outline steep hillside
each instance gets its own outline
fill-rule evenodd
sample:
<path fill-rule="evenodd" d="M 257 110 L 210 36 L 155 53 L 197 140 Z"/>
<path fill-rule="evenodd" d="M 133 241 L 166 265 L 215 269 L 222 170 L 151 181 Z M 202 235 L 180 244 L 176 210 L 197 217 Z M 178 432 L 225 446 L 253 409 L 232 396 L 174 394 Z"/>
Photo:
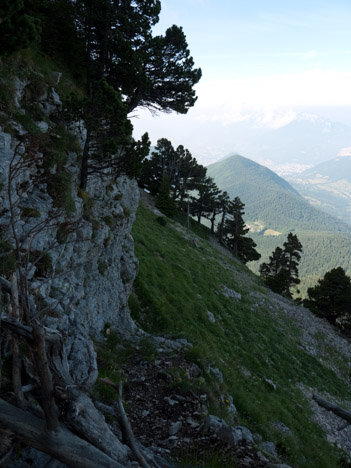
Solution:
<path fill-rule="evenodd" d="M 322 163 L 299 174 L 291 175 L 288 179 L 295 188 L 314 206 L 336 217 L 351 225 L 351 156 L 343 156 Z"/>
<path fill-rule="evenodd" d="M 206 410 L 212 414 L 227 418 L 233 417 L 230 401 L 233 401 L 237 410 L 234 421 L 251 429 L 258 447 L 269 448 L 262 440 L 273 441 L 281 459 L 295 467 L 339 467 L 340 455 L 326 440 L 326 436 L 313 420 L 325 423 L 321 416 L 330 417 L 311 402 L 311 392 L 321 393 L 345 406 L 351 397 L 348 364 L 351 348 L 349 343 L 337 336 L 330 326 L 303 309 L 265 289 L 258 277 L 212 242 L 205 228 L 191 235 L 191 242 L 187 240 L 185 228 L 170 219 L 165 226 L 143 195 L 144 202 L 140 206 L 133 230 L 136 252 L 139 262 L 139 270 L 130 304 L 133 318 L 149 333 L 161 335 L 173 340 L 181 338 L 184 343 L 191 343 L 193 347 L 183 349 L 188 363 L 195 363 L 199 370 L 195 378 L 190 371 L 192 364 L 185 370 L 170 357 L 169 368 L 165 372 L 173 376 L 169 382 L 173 386 L 175 394 L 186 395 L 199 392 Z M 202 466 L 196 449 L 199 435 L 193 434 L 192 449 L 187 444 L 188 426 L 184 421 L 170 452 L 195 466 Z M 213 453 L 205 467 L 260 466 L 266 465 L 225 464 L 213 461 Z M 161 366 L 165 358 L 159 345 L 151 358 Z M 330 441 L 337 434 L 335 430 L 327 436 Z M 157 424 L 169 426 L 169 419 L 163 422 Z M 160 428 L 156 425 L 153 430 L 160 433 Z M 135 384 L 131 384 L 133 396 Z M 329 423 L 335 429 L 335 422 Z"/>
<path fill-rule="evenodd" d="M 296 232 L 304 247 L 304 251 L 300 269 L 300 274 L 302 281 L 302 293 L 329 269 L 340 266 L 350 272 L 351 264 L 351 230 L 350 226 L 331 216 L 313 207 L 286 181 L 270 170 L 242 156 L 233 156 L 208 167 L 208 174 L 213 177 L 220 188 L 227 191 L 233 197 L 238 195 L 245 204 L 245 220 L 251 228 L 250 234 L 258 245 L 258 251 L 263 255 L 260 261 L 265 261 L 276 246 L 281 245 L 285 240 L 288 232 Z"/>

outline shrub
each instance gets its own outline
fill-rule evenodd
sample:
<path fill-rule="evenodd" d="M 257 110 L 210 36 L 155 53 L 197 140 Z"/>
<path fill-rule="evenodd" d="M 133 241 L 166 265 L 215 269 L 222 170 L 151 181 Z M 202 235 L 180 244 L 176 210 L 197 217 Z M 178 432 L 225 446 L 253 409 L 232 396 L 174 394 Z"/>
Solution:
<path fill-rule="evenodd" d="M 158 216 L 156 219 L 157 222 L 162 226 L 166 226 L 167 224 L 167 218 L 163 216 Z"/>
<path fill-rule="evenodd" d="M 99 261 L 98 264 L 98 269 L 99 273 L 103 276 L 105 276 L 108 266 L 106 262 L 104 261 Z"/>
<path fill-rule="evenodd" d="M 21 218 L 31 217 L 35 218 L 39 218 L 41 216 L 39 211 L 36 209 L 29 207 L 21 207 Z"/>
<path fill-rule="evenodd" d="M 76 211 L 76 206 L 72 194 L 72 177 L 70 173 L 66 172 L 61 172 L 51 177 L 48 183 L 48 192 L 54 200 L 55 205 L 59 207 L 63 207 L 68 215 L 69 215 Z"/>
<path fill-rule="evenodd" d="M 109 215 L 104 217 L 103 216 L 103 221 L 112 229 L 116 226 L 117 222 L 116 221 L 113 217 L 114 216 Z"/>
<path fill-rule="evenodd" d="M 16 270 L 16 259 L 13 247 L 12 248 L 11 244 L 4 240 L 0 240 L 0 275 L 7 277 Z"/>

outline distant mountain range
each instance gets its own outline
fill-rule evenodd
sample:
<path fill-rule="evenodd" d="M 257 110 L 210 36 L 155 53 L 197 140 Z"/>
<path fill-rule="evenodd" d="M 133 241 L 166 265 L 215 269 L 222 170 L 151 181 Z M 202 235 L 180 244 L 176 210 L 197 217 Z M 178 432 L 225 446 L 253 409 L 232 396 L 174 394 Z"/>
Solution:
<path fill-rule="evenodd" d="M 290 174 L 287 178 L 292 185 L 297 189 L 300 194 L 314 206 L 339 218 L 351 225 L 351 156 L 343 156 L 319 164 L 299 174 Z"/>
<path fill-rule="evenodd" d="M 345 148 L 351 148 L 351 127 L 313 114 L 288 111 L 289 112 L 265 113 L 261 112 L 242 114 L 231 117 L 224 121 L 219 118 L 212 121 L 202 120 L 192 122 L 191 128 L 182 130 L 184 137 L 183 145 L 191 147 L 195 157 L 202 163 L 207 164 L 218 160 L 221 155 L 233 152 L 244 155 L 271 168 L 277 172 L 281 166 L 288 164 L 292 166 L 304 165 L 306 168 L 335 157 Z"/>
<path fill-rule="evenodd" d="M 269 169 L 249 159 L 236 155 L 208 166 L 208 175 L 213 177 L 219 187 L 229 193 L 231 197 L 239 196 L 245 204 L 245 214 L 244 218 L 251 230 L 250 235 L 256 242 L 258 251 L 262 254 L 262 258 L 258 263 L 265 261 L 274 249 L 285 242 L 288 232 L 296 232 L 304 248 L 303 258 L 301 262 L 300 273 L 303 283 L 301 290 L 305 292 L 308 286 L 314 285 L 319 278 L 332 268 L 341 266 L 351 273 L 351 227 L 338 219 L 312 206 L 286 181 Z M 258 270 L 258 264 L 252 268 Z"/>

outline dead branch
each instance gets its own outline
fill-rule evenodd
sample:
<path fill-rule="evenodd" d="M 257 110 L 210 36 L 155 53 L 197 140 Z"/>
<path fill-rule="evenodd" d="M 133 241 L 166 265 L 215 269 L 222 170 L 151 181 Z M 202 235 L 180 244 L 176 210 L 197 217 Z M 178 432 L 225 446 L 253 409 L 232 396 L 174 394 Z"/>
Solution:
<path fill-rule="evenodd" d="M 22 360 L 19 347 L 19 342 L 17 334 L 12 334 L 11 345 L 12 343 L 12 375 L 13 387 L 16 400 L 17 404 L 22 408 L 26 407 L 25 406 L 25 400 L 24 395 L 22 391 L 22 379 L 21 375 L 22 367 Z M 17 277 L 15 272 L 11 276 L 11 283 L 12 315 L 15 321 L 19 320 L 20 315 L 20 309 L 18 292 Z"/>
<path fill-rule="evenodd" d="M 81 439 L 64 427 L 59 426 L 56 432 L 47 432 L 45 421 L 0 399 L 0 427 L 9 430 L 14 433 L 15 437 L 22 442 L 50 455 L 71 467 L 76 468 L 96 468 L 97 466 L 101 468 L 125 468 L 121 464 L 93 446 L 89 443 Z"/>
<path fill-rule="evenodd" d="M 107 378 L 101 379 L 101 381 L 110 386 L 114 388 L 117 392 L 118 397 L 117 399 L 118 413 L 120 423 L 125 440 L 127 444 L 132 450 L 140 465 L 144 468 L 150 468 L 150 465 L 146 461 L 144 457 L 141 453 L 137 444 L 133 433 L 128 419 L 124 409 L 122 398 L 122 382 L 119 383 L 118 386 L 111 381 L 111 380 Z"/>
<path fill-rule="evenodd" d="M 117 417 L 115 409 L 110 406 L 104 404 L 100 402 L 95 400 L 93 403 L 94 403 L 94 405 L 101 413 L 110 415 L 111 416 Z"/>
<path fill-rule="evenodd" d="M 38 322 L 33 325 L 32 332 L 34 343 L 33 350 L 34 360 L 38 377 L 41 385 L 41 389 L 42 399 L 41 403 L 45 414 L 48 431 L 55 431 L 59 428 L 58 415 L 58 410 L 54 398 L 54 390 L 52 376 L 49 367 L 45 346 L 45 333 L 43 328 Z"/>
<path fill-rule="evenodd" d="M 324 399 L 317 395 L 313 395 L 313 400 L 317 402 L 319 406 L 323 407 L 329 411 L 331 411 L 338 416 L 346 421 L 351 424 L 351 412 L 344 409 Z"/>

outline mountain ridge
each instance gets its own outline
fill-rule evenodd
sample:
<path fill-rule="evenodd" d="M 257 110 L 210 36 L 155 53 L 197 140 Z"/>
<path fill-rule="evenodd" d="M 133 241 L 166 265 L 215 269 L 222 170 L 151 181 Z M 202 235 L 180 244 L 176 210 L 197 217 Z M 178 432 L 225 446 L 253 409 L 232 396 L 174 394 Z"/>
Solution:
<path fill-rule="evenodd" d="M 340 232 L 351 233 L 351 227 L 330 215 L 310 206 L 300 193 L 287 181 L 268 168 L 240 155 L 235 155 L 207 167 L 208 173 L 222 190 L 226 190 L 232 197 L 239 196 L 245 204 L 246 220 L 251 222 L 261 220 L 267 222 L 266 228 L 277 229 L 294 229 L 301 224 L 310 229 L 322 228 L 334 232 Z M 268 214 L 267 205 L 263 206 L 263 202 L 273 204 L 278 208 L 280 203 L 287 204 L 292 211 L 288 214 L 281 210 Z M 313 220 L 308 222 L 308 218 Z"/>
<path fill-rule="evenodd" d="M 325 272 L 341 265 L 347 272 L 351 272 L 351 226 L 328 214 L 312 206 L 286 181 L 269 169 L 247 158 L 234 156 L 221 162 L 208 166 L 208 175 L 213 177 L 220 189 L 228 191 L 231 198 L 238 196 L 245 205 L 245 212 L 244 219 L 250 228 L 250 235 L 257 244 L 257 249 L 262 255 L 260 263 L 267 260 L 272 251 L 285 242 L 288 232 L 295 232 L 303 245 L 303 255 L 300 263 L 301 293 L 306 294 L 307 288 L 314 285 L 318 279 L 324 276 Z M 259 263 L 251 262 L 250 267 L 257 272 Z"/>
<path fill-rule="evenodd" d="M 292 185 L 308 200 L 311 205 L 337 217 L 347 223 L 351 225 L 351 156 L 339 156 L 339 157 L 323 162 L 298 174 L 290 174 L 287 178 Z"/>

